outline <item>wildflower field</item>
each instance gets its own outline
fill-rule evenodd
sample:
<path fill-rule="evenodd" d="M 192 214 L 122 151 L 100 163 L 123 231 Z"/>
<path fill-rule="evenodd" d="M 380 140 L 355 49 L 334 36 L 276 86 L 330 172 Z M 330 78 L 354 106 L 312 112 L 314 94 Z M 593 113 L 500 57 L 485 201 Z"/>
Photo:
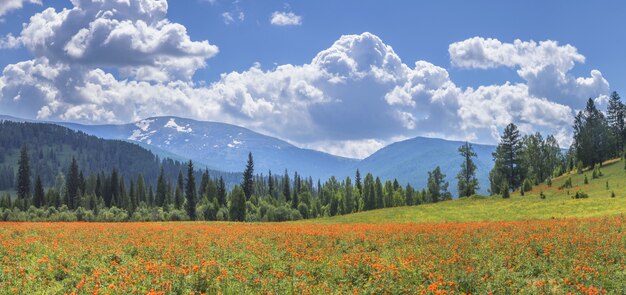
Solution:
<path fill-rule="evenodd" d="M 241 294 L 318 294 L 322 293 L 387 294 L 489 294 L 541 293 L 554 294 L 626 294 L 626 219 L 622 216 L 600 218 L 529 221 L 399 224 L 326 224 L 149 223 L 0 223 L 0 293 L 5 294 Z"/>

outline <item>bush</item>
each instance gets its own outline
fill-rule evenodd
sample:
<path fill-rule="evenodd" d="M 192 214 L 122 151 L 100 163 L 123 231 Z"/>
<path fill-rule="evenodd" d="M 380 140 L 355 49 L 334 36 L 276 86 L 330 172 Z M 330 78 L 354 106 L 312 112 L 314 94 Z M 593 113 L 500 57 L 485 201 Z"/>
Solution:
<path fill-rule="evenodd" d="M 585 185 L 589 184 L 589 182 L 586 174 L 585 173 L 584 179 L 584 183 Z M 593 178 L 595 178 L 594 176 Z M 595 174 L 595 171 L 594 172 Z"/>
<path fill-rule="evenodd" d="M 585 193 L 581 191 L 577 191 L 575 195 L 572 196 L 573 199 L 582 199 L 590 197 Z"/>
<path fill-rule="evenodd" d="M 550 178 L 548 178 L 546 182 L 547 186 L 550 187 L 552 186 L 552 179 Z"/>
<path fill-rule="evenodd" d="M 570 176 L 559 188 L 559 190 L 561 189 L 568 188 L 572 188 L 572 180 Z"/>
<path fill-rule="evenodd" d="M 546 199 L 546 197 L 543 191 L 541 191 L 540 194 L 540 199 Z"/>
<path fill-rule="evenodd" d="M 309 209 L 307 205 L 303 203 L 300 203 L 297 208 L 299 212 L 300 213 L 302 218 L 307 219 L 309 218 Z"/>

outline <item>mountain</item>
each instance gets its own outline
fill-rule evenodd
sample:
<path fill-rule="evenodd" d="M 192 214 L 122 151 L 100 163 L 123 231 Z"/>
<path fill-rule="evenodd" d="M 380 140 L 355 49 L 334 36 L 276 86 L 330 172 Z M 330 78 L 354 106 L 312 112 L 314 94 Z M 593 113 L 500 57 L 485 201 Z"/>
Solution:
<path fill-rule="evenodd" d="M 426 187 L 428 172 L 439 166 L 446 175 L 446 179 L 450 184 L 449 189 L 456 198 L 457 186 L 456 175 L 459 170 L 462 160 L 457 151 L 462 142 L 432 138 L 418 137 L 388 145 L 363 160 L 344 158 L 312 150 L 299 148 L 279 139 L 263 135 L 242 127 L 223 123 L 198 121 L 176 117 L 154 117 L 128 124 L 118 125 L 86 125 L 63 122 L 54 123 L 103 138 L 124 140 L 135 143 L 164 158 L 166 157 L 181 161 L 193 159 L 197 166 L 205 165 L 213 170 L 233 172 L 241 172 L 245 166 L 248 152 L 252 152 L 255 162 L 255 172 L 266 174 L 270 168 L 275 174 L 282 174 L 286 168 L 292 174 L 295 170 L 302 175 L 324 180 L 333 175 L 340 179 L 350 176 L 354 177 L 356 168 L 362 172 L 362 178 L 368 171 L 384 180 L 396 179 L 403 184 L 409 183 L 416 188 L 421 189 Z M 478 167 L 477 176 L 481 187 L 479 192 L 486 194 L 489 186 L 488 174 L 493 166 L 492 153 L 496 146 L 473 144 L 474 149 L 477 154 L 476 163 Z M 9 117 L 3 117 L 7 120 L 25 120 Z"/>
<path fill-rule="evenodd" d="M 200 121 L 176 117 L 153 117 L 129 124 L 117 125 L 86 125 L 71 123 L 56 123 L 67 127 L 107 139 L 118 139 L 138 143 L 147 148 L 153 148 L 193 160 L 215 170 L 231 172 L 239 172 L 244 169 L 249 151 L 253 154 L 256 173 L 266 174 L 270 169 L 276 174 L 282 174 L 286 168 L 291 173 L 295 171 L 303 175 L 324 179 L 358 162 L 357 160 L 335 156 L 325 153 L 308 149 L 299 148 L 282 140 L 272 137 L 263 135 L 242 127 L 223 123 Z"/>
<path fill-rule="evenodd" d="M 378 176 L 382 179 L 396 179 L 401 183 L 409 183 L 417 189 L 426 188 L 428 172 L 439 166 L 449 182 L 449 189 L 456 198 L 457 186 L 456 176 L 464 159 L 458 155 L 458 149 L 464 142 L 422 137 L 405 140 L 388 145 L 356 164 L 352 169 L 358 168 L 362 173 L 371 172 L 374 176 Z M 477 155 L 475 162 L 477 166 L 477 177 L 481 186 L 479 192 L 486 194 L 489 186 L 489 172 L 493 166 L 492 154 L 496 146 L 473 144 L 473 148 Z"/>
<path fill-rule="evenodd" d="M 185 163 L 165 158 L 159 158 L 149 151 L 136 144 L 118 140 L 107 140 L 54 124 L 22 122 L 8 117 L 0 117 L 0 190 L 14 189 L 14 176 L 17 169 L 20 149 L 24 144 L 28 148 L 31 171 L 33 177 L 39 175 L 46 186 L 53 185 L 58 174 L 65 174 L 72 158 L 76 159 L 81 170 L 86 176 L 101 172 L 110 173 L 114 168 L 127 179 L 131 177 L 136 178 L 139 174 L 143 175 L 147 183 L 154 185 L 162 165 L 167 176 L 171 182 L 175 181 L 179 171 L 185 171 L 186 167 Z M 210 175 L 214 177 L 223 176 L 227 183 L 240 183 L 241 173 L 227 173 L 216 171 L 210 171 Z M 196 174 L 199 178 L 201 173 L 199 169 Z"/>

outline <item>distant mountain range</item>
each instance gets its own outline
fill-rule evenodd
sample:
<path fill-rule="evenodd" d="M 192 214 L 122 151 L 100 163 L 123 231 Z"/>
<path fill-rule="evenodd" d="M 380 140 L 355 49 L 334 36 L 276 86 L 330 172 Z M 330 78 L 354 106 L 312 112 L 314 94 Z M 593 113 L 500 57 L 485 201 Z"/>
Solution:
<path fill-rule="evenodd" d="M 273 174 L 283 174 L 286 168 L 291 175 L 295 171 L 302 175 L 324 180 L 333 175 L 341 179 L 354 175 L 357 168 L 361 171 L 363 178 L 368 171 L 384 180 L 398 179 L 401 184 L 409 183 L 418 189 L 425 188 L 429 171 L 440 165 L 450 184 L 450 191 L 456 194 L 456 178 L 462 159 L 458 154 L 457 149 L 463 142 L 421 137 L 390 144 L 364 159 L 360 160 L 336 156 L 313 150 L 300 148 L 279 139 L 261 134 L 245 128 L 225 123 L 208 122 L 168 116 L 149 118 L 132 123 L 119 125 L 87 125 L 63 122 L 50 122 L 106 139 L 118 139 L 136 143 L 160 156 L 181 160 L 191 159 L 214 170 L 229 172 L 238 172 L 244 169 L 249 151 L 254 155 L 255 172 L 266 174 L 271 169 Z M 493 165 L 491 153 L 495 150 L 495 146 L 473 144 L 477 155 L 476 161 L 478 168 L 477 176 L 481 185 L 480 192 L 486 193 L 489 185 L 488 175 Z M 23 121 L 29 121 L 1 115 L 0 119 Z"/>

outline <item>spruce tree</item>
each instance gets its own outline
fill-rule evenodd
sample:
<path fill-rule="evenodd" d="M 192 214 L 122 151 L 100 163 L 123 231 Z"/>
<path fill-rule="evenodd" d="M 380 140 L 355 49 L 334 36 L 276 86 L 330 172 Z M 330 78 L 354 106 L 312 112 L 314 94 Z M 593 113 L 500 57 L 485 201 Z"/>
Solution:
<path fill-rule="evenodd" d="M 492 189 L 496 184 L 501 184 L 503 180 L 506 180 L 510 187 L 510 188 L 515 189 L 521 185 L 521 143 L 519 132 L 515 124 L 512 123 L 507 125 L 501 137 L 501 141 L 493 154 L 495 164 L 493 170 L 498 169 L 490 174 L 490 180 L 492 183 Z"/>
<path fill-rule="evenodd" d="M 626 116 L 626 106 L 622 103 L 619 95 L 615 91 L 610 94 L 607 110 L 607 122 L 610 129 L 615 140 L 615 148 L 613 152 L 613 156 L 622 156 L 624 149 L 625 140 L 626 134 L 626 128 L 625 124 Z"/>
<path fill-rule="evenodd" d="M 44 206 L 44 201 L 45 195 L 41 177 L 38 175 L 35 182 L 34 192 L 33 205 L 38 208 Z"/>
<path fill-rule="evenodd" d="M 167 184 L 165 176 L 165 174 L 163 166 L 161 166 L 160 172 L 157 181 L 156 194 L 154 202 L 157 207 L 163 207 L 165 204 L 167 196 Z"/>
<path fill-rule="evenodd" d="M 225 206 L 226 204 L 226 188 L 224 180 L 222 176 L 220 176 L 217 187 L 217 201 L 220 206 Z"/>
<path fill-rule="evenodd" d="M 458 189 L 459 197 L 468 197 L 474 195 L 479 187 L 478 181 L 476 177 L 476 173 L 477 167 L 474 162 L 473 158 L 477 157 L 477 155 L 474 151 L 472 145 L 467 142 L 457 149 L 463 160 L 460 171 L 457 176 L 458 184 Z"/>
<path fill-rule="evenodd" d="M 611 156 L 611 152 L 612 136 L 606 120 L 602 112 L 597 109 L 591 97 L 587 103 L 585 110 L 579 112 L 576 116 L 574 122 L 574 141 L 572 145 L 577 159 L 582 162 L 582 166 L 592 167 L 596 164 L 601 164 Z"/>
<path fill-rule="evenodd" d="M 191 220 L 196 220 L 196 189 L 194 173 L 193 164 L 191 160 L 188 163 L 186 186 L 185 194 L 186 200 L 186 211 L 188 215 Z"/>
<path fill-rule="evenodd" d="M 30 193 L 30 170 L 28 152 L 26 145 L 23 145 L 20 151 L 20 157 L 18 163 L 17 188 L 17 194 L 18 206 L 25 210 L 28 206 L 28 201 Z"/>
<path fill-rule="evenodd" d="M 248 156 L 248 159 L 246 167 L 243 174 L 243 181 L 242 185 L 246 200 L 249 200 L 252 195 L 253 191 L 253 184 L 254 186 L 253 179 L 254 167 L 253 158 L 251 152 L 250 152 Z"/>
<path fill-rule="evenodd" d="M 79 170 L 77 162 L 75 158 L 73 157 L 71 162 L 67 176 L 67 205 L 70 210 L 76 209 L 78 206 L 79 195 L 80 185 Z"/>
<path fill-rule="evenodd" d="M 179 170 L 175 192 L 174 205 L 176 209 L 182 209 L 182 208 L 184 201 L 184 197 L 183 193 L 184 187 L 184 183 L 183 174 L 181 170 Z"/>
<path fill-rule="evenodd" d="M 431 198 L 431 201 L 434 203 L 445 200 L 451 200 L 451 195 L 448 191 L 448 183 L 445 179 L 446 175 L 442 173 L 440 168 L 438 165 L 434 170 L 428 173 L 428 182 L 427 180 L 428 193 Z"/>
<path fill-rule="evenodd" d="M 285 168 L 285 172 L 283 178 L 283 194 L 285 198 L 285 201 L 290 202 L 291 200 L 291 186 L 288 172 Z"/>

